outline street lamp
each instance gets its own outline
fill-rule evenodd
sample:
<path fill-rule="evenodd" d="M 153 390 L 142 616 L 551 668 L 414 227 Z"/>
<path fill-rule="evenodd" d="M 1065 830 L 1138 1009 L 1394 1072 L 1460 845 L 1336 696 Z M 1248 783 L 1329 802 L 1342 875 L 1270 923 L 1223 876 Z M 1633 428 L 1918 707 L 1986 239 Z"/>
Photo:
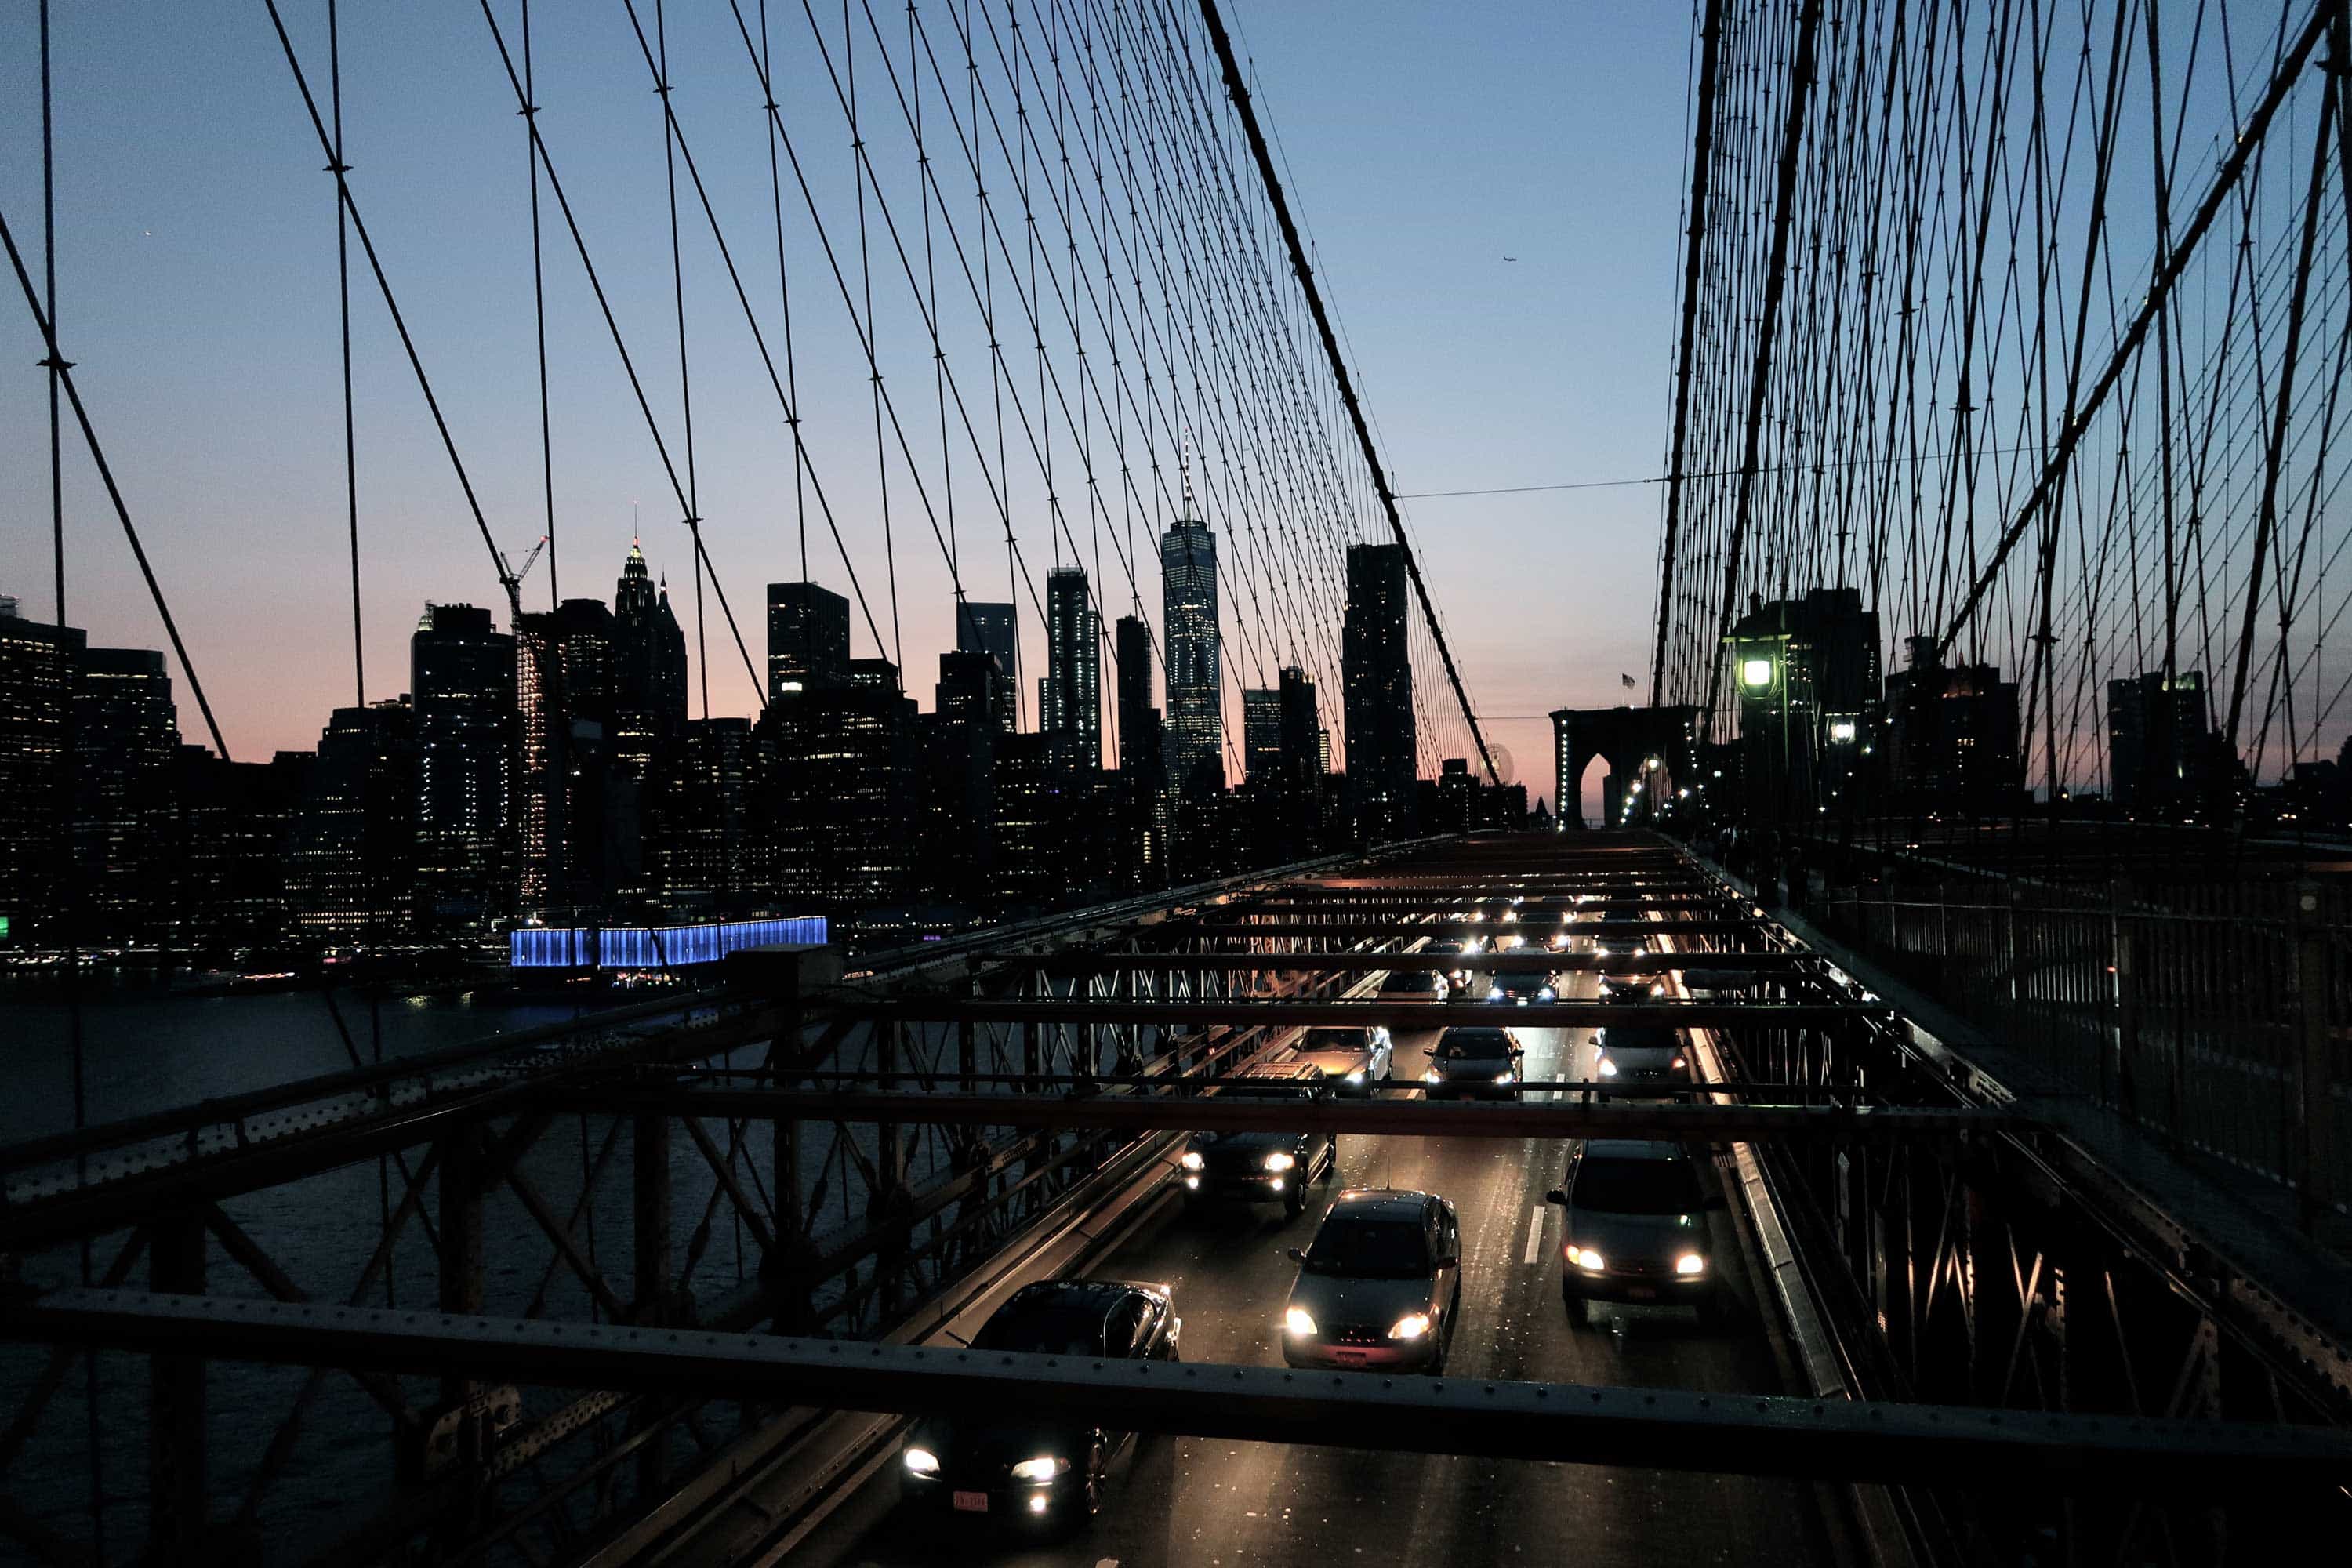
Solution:
<path fill-rule="evenodd" d="M 1743 686 L 1752 691 L 1760 693 L 1770 687 L 1773 678 L 1773 661 L 1768 657 L 1747 657 L 1741 662 L 1741 679 Z"/>

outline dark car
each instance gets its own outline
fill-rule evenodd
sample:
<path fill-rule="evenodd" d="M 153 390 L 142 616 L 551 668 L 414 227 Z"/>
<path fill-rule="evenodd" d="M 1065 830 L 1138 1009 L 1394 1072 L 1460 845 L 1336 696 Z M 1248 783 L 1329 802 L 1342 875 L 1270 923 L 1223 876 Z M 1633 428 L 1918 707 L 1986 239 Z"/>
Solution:
<path fill-rule="evenodd" d="M 1519 1092 L 1519 1062 L 1523 1053 L 1509 1030 L 1492 1026 L 1458 1026 L 1446 1028 L 1431 1052 L 1424 1080 L 1426 1099 L 1465 1097 L 1517 1099 Z"/>
<path fill-rule="evenodd" d="M 1531 1004 L 1549 1004 L 1557 1000 L 1556 975 L 1547 973 L 1522 971 L 1501 971 L 1491 974 L 1485 996 L 1486 1003 L 1507 1005 L 1526 1005 Z"/>
<path fill-rule="evenodd" d="M 1453 1205 L 1440 1196 L 1418 1191 L 1365 1189 L 1342 1192 L 1327 1213 L 1310 1247 L 1289 1254 L 1301 1267 L 1283 1314 L 1283 1352 L 1292 1366 L 1437 1372 L 1442 1369 L 1458 1321 L 1462 1292 L 1460 1225 Z"/>
<path fill-rule="evenodd" d="M 1336 1171 L 1336 1136 L 1328 1132 L 1243 1131 L 1194 1133 L 1180 1158 L 1187 1203 L 1197 1207 L 1221 1202 L 1279 1202 L 1287 1216 L 1296 1217 L 1305 1207 L 1308 1183 L 1331 1176 Z M 1327 1095 L 1318 1068 L 1301 1063 L 1292 1074 L 1242 1077 L 1228 1080 L 1216 1089 L 1217 1098 L 1280 1100 L 1301 1106 Z"/>
<path fill-rule="evenodd" d="M 1664 978 L 1662 974 L 1634 973 L 1601 975 L 1597 983 L 1597 992 L 1600 1001 L 1616 1003 L 1641 1003 L 1666 999 L 1670 994 Z"/>
<path fill-rule="evenodd" d="M 1596 1076 L 1609 1086 L 1604 1095 L 1678 1094 L 1690 1090 L 1696 1082 L 1687 1045 L 1680 1029 L 1658 1025 L 1616 1025 L 1595 1030 L 1593 1038 L 1596 1054 Z"/>
<path fill-rule="evenodd" d="M 1384 1000 L 1401 1000 L 1419 998 L 1440 998 L 1447 988 L 1444 978 L 1433 971 L 1419 970 L 1397 970 L 1388 973 L 1380 988 L 1379 994 Z"/>
<path fill-rule="evenodd" d="M 1697 1163 L 1678 1142 L 1638 1140 L 1591 1140 L 1573 1146 L 1563 1185 L 1549 1192 L 1547 1198 L 1565 1210 L 1561 1289 L 1570 1325 L 1580 1330 L 1589 1324 L 1586 1301 L 1694 1306 L 1706 1322 L 1717 1319 L 1720 1301 L 1705 1213 L 1724 1205 L 1704 1181 Z"/>
<path fill-rule="evenodd" d="M 1096 1511 L 1107 1467 L 1132 1439 L 1132 1434 L 1108 1432 L 1080 1416 L 1011 1412 L 982 1417 L 923 1416 L 911 1426 L 900 1458 L 907 1498 L 946 1513 L 1029 1526 L 1076 1525 Z M 1061 1279 L 1022 1288 L 991 1317 L 971 1343 L 975 1350 L 1105 1359 L 1176 1362 L 1181 1327 L 1166 1285 Z"/>

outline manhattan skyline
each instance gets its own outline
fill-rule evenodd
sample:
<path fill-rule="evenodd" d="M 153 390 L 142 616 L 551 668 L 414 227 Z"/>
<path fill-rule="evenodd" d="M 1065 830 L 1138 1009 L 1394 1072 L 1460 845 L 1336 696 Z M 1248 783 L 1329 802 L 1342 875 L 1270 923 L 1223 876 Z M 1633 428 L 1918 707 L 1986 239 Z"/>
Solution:
<path fill-rule="evenodd" d="M 1686 19 L 1664 15 L 1638 25 L 1530 14 L 1534 42 L 1451 32 L 1403 7 L 1240 14 L 1237 42 L 1273 89 L 1264 102 L 1401 491 L 1626 477 L 1624 453 L 1655 446 L 1671 334 L 1671 259 L 1675 170 L 1644 185 L 1624 159 L 1675 139 Z M 91 16 L 58 16 L 57 71 L 72 92 L 58 128 L 61 336 L 232 747 L 240 759 L 313 744 L 325 710 L 352 701 L 349 588 L 335 395 L 332 190 L 303 152 L 299 99 L 246 18 L 207 10 L 154 19 L 132 39 Z M 509 171 L 462 153 L 513 125 L 480 18 L 454 16 L 400 28 L 344 17 L 344 84 L 352 180 L 430 366 L 499 547 L 519 563 L 544 529 L 531 389 L 521 146 Z M 1619 669 L 1640 671 L 1656 527 L 1654 490 L 1633 489 L 1407 503 L 1423 561 L 1483 719 L 1529 776 L 1551 705 L 1614 701 Z M 698 637 L 693 555 L 579 270 L 551 227 L 548 279 L 557 474 L 555 547 L 524 583 L 527 609 L 599 580 L 634 535 L 670 589 L 713 716 L 751 712 L 757 697 L 708 583 Z M 378 301 L 353 289 L 367 698 L 401 690 L 405 635 L 425 600 L 467 599 L 509 618 Z M 541 26 L 544 128 L 672 445 L 678 437 L 667 277 L 649 196 L 662 177 L 659 120 L 576 109 L 635 91 L 625 27 Z M 895 616 L 884 585 L 871 428 L 836 370 L 849 333 L 809 273 L 796 316 L 810 448 L 870 603 L 853 612 L 855 651 L 923 670 L 953 641 L 951 575 L 904 472 L 888 475 L 900 560 Z M 1057 561 L 1087 567 L 1106 625 L 1139 605 L 1160 635 L 1153 542 L 1181 509 L 1179 444 L 1160 436 L 1157 470 L 1097 518 L 1035 493 L 1008 498 L 1025 576 L 1009 574 L 1001 521 L 960 475 L 951 543 L 968 597 L 1017 605 L 1024 673 L 1043 669 L 1045 572 Z M 740 420 L 716 394 L 696 397 L 703 537 L 757 663 L 761 584 L 805 578 L 849 585 L 814 505 L 803 571 L 793 457 L 747 389 Z M 739 106 L 748 71 L 725 34 L 684 17 L 670 26 L 681 116 L 733 238 L 748 247 L 767 181 Z M 110 644 L 162 641 L 101 491 L 68 451 L 68 619 Z M 45 421 L 37 374 L 0 390 L 8 443 L 0 528 L 27 614 L 48 616 Z M 708 236 L 687 231 L 686 301 L 696 381 L 757 371 Z M 1519 626 L 1493 613 L 1507 576 L 1530 569 L 1606 576 L 1625 624 Z M 1226 586 L 1222 728 L 1238 735 L 1242 688 L 1271 688 L 1294 658 L 1336 692 L 1328 652 L 1244 645 Z M 1579 100 L 1484 91 L 1481 83 L 1606 47 L 1619 65 Z M 9 96 L 0 193 L 9 213 L 38 214 L 38 162 L 27 92 Z M 1401 118 L 1345 81 L 1402 50 L 1428 61 L 1420 114 Z M 1199 459 L 1202 513 L 1230 555 L 1258 547 L 1249 507 L 1234 503 L 1214 447 Z M 1548 196 L 1597 166 L 1622 186 L 1599 247 Z M 906 310 L 880 324 L 886 371 L 927 393 L 919 322 Z M 134 107 L 103 129 L 73 117 L 112 88 Z M 1497 162 L 1420 135 L 1422 119 L 1500 150 Z M 823 200 L 847 193 L 835 158 L 811 170 Z M 176 144 L 167 124 L 204 123 L 205 149 Z M 242 389 L 231 406 L 209 407 L 200 379 Z M 37 339 L 19 314 L 6 341 L 37 359 Z M 314 68 L 325 40 L 289 20 Z M 217 80 L 163 68 L 211 60 Z"/>

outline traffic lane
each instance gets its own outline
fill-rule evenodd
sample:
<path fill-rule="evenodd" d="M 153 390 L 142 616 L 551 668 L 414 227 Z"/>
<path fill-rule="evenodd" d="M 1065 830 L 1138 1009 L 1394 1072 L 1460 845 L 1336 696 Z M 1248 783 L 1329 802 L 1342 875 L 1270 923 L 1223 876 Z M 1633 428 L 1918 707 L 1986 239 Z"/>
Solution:
<path fill-rule="evenodd" d="M 1567 1535 L 1584 1558 L 1649 1565 L 1662 1551 L 1726 1561 L 1793 1563 L 1810 1557 L 1814 1530 L 1801 1487 L 1748 1479 L 1165 1437 L 1140 1441 L 1119 1464 L 1095 1523 L 1065 1542 L 1010 1541 L 893 1508 L 899 1480 L 888 1466 L 794 1556 L 817 1563 L 914 1564 L 952 1558 L 1020 1565 L 1321 1563 L 1336 1553 L 1375 1561 L 1498 1562 Z M 1622 1332 L 1572 1334 L 1559 1301 L 1559 1215 L 1541 1201 L 1565 1163 L 1561 1145 L 1549 1140 L 1342 1138 L 1339 1183 L 1425 1188 L 1453 1198 L 1464 1223 L 1465 1271 L 1462 1324 L 1448 1371 L 1453 1375 L 1777 1392 L 1771 1362 L 1748 1312 L 1727 1332 L 1700 1332 L 1686 1313 L 1624 1311 Z M 1160 1220 L 1095 1271 L 1101 1276 L 1164 1281 L 1174 1287 L 1188 1360 L 1280 1364 L 1279 1313 L 1297 1269 L 1285 1252 L 1312 1237 L 1322 1194 L 1306 1215 L 1289 1223 L 1271 1205 Z M 1530 1076 L 1588 1077 L 1590 1042 L 1530 1029 L 1525 1042 Z M 1425 1064 L 1427 1042 L 1400 1043 L 1399 1078 L 1415 1077 Z M 1738 1259 L 1727 1237 L 1717 1256 Z"/>
<path fill-rule="evenodd" d="M 1817 1529 L 1805 1488 L 1745 1478 L 1182 1439 L 1172 1456 L 1147 1454 L 1088 1538 L 1099 1562 L 1159 1564 L 1313 1563 L 1337 1552 L 1402 1562 L 1501 1562 L 1567 1535 L 1583 1557 L 1603 1563 L 1652 1563 L 1661 1550 L 1718 1562 L 1804 1563 L 1817 1553 Z M 1699 1332 L 1687 1312 L 1627 1310 L 1622 1332 L 1571 1334 L 1558 1296 L 1559 1221 L 1541 1194 L 1559 1179 L 1562 1151 L 1551 1141 L 1380 1139 L 1342 1155 L 1349 1182 L 1433 1190 L 1454 1199 L 1464 1227 L 1463 1326 L 1448 1375 L 1779 1392 L 1776 1371 L 1751 1318 L 1731 1334 Z M 1181 1304 L 1215 1303 L 1220 1326 L 1255 1310 L 1248 1344 L 1196 1341 L 1188 1317 L 1187 1352 L 1219 1359 L 1263 1345 L 1279 1358 L 1275 1316 L 1294 1270 L 1276 1268 L 1272 1292 L 1230 1300 L 1235 1282 L 1227 1275 L 1189 1274 L 1179 1287 Z M 1591 1047 L 1552 1030 L 1527 1032 L 1528 1075 L 1586 1076 Z M 1722 1257 L 1740 1257 L 1726 1236 Z"/>

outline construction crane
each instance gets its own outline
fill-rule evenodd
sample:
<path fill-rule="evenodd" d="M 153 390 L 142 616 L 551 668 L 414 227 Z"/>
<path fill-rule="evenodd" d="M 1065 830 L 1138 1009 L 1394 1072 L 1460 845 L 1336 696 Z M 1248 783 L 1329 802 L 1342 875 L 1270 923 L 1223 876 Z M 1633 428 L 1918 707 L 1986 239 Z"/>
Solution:
<path fill-rule="evenodd" d="M 542 534 L 527 555 L 520 569 L 516 568 L 504 552 L 499 552 L 504 584 L 515 614 L 519 616 L 521 612 L 519 595 L 520 585 L 550 542 L 551 535 Z"/>

